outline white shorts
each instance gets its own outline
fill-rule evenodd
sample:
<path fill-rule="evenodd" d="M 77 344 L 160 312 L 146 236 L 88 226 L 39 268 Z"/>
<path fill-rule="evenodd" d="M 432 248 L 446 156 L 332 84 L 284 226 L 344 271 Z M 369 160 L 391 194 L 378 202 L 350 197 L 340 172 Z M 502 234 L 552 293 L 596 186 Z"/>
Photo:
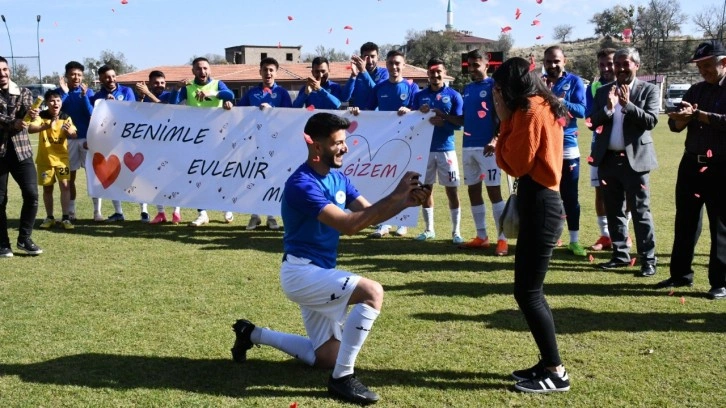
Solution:
<path fill-rule="evenodd" d="M 70 171 L 76 171 L 81 168 L 85 168 L 85 163 L 87 152 L 88 150 L 83 147 L 83 145 L 88 139 L 67 139 L 67 143 L 69 156 L 69 163 Z"/>
<path fill-rule="evenodd" d="M 590 166 L 590 185 L 593 187 L 600 187 L 600 180 L 598 174 L 598 167 L 594 166 Z"/>
<path fill-rule="evenodd" d="M 342 327 L 345 321 L 348 307 L 348 302 L 361 277 L 346 271 L 335 269 L 325 269 L 312 264 L 309 259 L 299 258 L 288 254 L 282 264 L 280 274 L 280 280 L 283 291 L 288 298 L 299 305 L 307 334 L 316 350 L 332 337 L 338 340 L 342 338 Z"/>
<path fill-rule="evenodd" d="M 480 148 L 467 148 L 463 149 L 463 161 L 464 183 L 467 185 L 473 185 L 483 181 L 487 187 L 501 185 L 501 171 L 496 162 L 496 158 L 494 154 L 487 156 L 484 155 L 484 147 Z"/>
<path fill-rule="evenodd" d="M 455 187 L 459 185 L 459 180 L 458 161 L 456 151 L 446 151 L 444 152 L 430 152 L 427 167 L 424 184 L 433 184 L 438 177 L 439 184 L 448 187 Z"/>

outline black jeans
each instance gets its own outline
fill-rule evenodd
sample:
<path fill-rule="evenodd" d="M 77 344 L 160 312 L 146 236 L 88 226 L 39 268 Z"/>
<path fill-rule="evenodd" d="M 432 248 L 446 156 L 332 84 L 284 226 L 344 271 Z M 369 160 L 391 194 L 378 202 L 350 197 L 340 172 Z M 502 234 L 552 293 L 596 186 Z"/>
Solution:
<path fill-rule="evenodd" d="M 707 163 L 699 163 L 696 156 L 685 154 L 679 166 L 675 192 L 676 207 L 675 224 L 675 235 L 670 266 L 670 277 L 693 281 L 694 275 L 692 268 L 695 247 L 701 231 L 701 223 L 702 209 L 705 204 L 709 222 L 711 244 L 708 271 L 709 283 L 713 288 L 726 287 L 726 198 L 719 187 L 726 177 L 726 161 L 715 161 Z"/>
<path fill-rule="evenodd" d="M 6 209 L 8 201 L 8 177 L 10 174 L 20 187 L 23 202 L 20 217 L 19 235 L 18 240 L 23 240 L 31 236 L 38 208 L 38 199 L 37 172 L 32 157 L 19 161 L 15 152 L 14 148 L 11 144 L 8 148 L 6 156 L 0 159 L 0 246 L 10 247 L 10 242 L 7 229 L 7 218 Z"/>
<path fill-rule="evenodd" d="M 539 350 L 543 364 L 548 367 L 561 365 L 561 361 L 555 336 L 555 326 L 550 308 L 544 297 L 543 284 L 554 247 L 563 230 L 565 221 L 565 213 L 559 192 L 551 190 L 537 183 L 528 176 L 519 177 L 518 192 L 518 206 L 520 218 L 520 229 L 516 247 L 515 262 L 514 295 L 517 302 L 524 315 Z"/>

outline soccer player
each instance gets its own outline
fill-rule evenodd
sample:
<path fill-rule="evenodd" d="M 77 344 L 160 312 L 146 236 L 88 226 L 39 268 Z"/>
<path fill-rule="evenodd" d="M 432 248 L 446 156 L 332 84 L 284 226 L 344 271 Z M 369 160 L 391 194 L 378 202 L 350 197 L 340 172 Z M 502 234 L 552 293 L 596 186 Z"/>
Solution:
<path fill-rule="evenodd" d="M 192 62 L 192 73 L 195 75 L 193 81 L 187 82 L 185 81 L 178 95 L 176 102 L 178 104 L 200 107 L 222 107 L 225 109 L 231 109 L 234 97 L 234 93 L 221 81 L 212 79 L 211 74 L 211 68 L 208 60 L 203 57 L 197 57 Z M 198 217 L 188 225 L 198 227 L 209 223 L 209 218 L 206 210 L 202 209 L 198 209 Z M 226 211 L 224 214 L 225 222 L 230 223 L 235 219 L 231 211 Z"/>
<path fill-rule="evenodd" d="M 77 137 L 77 131 L 69 115 L 61 112 L 62 102 L 61 93 L 57 88 L 46 92 L 44 96 L 45 104 L 49 108 L 38 113 L 29 124 L 28 129 L 29 133 L 38 133 L 39 137 L 38 153 L 36 159 L 38 178 L 38 184 L 43 185 L 43 200 L 47 215 L 40 228 L 49 229 L 55 225 L 53 198 L 54 185 L 57 179 L 59 185 L 62 216 L 60 224 L 66 230 L 75 229 L 69 217 L 70 190 L 69 185 L 70 173 L 67 140 Z M 26 118 L 30 119 L 30 112 Z"/>
<path fill-rule="evenodd" d="M 276 83 L 275 81 L 279 67 L 278 61 L 273 58 L 264 58 L 260 63 L 260 75 L 262 79 L 262 83 L 246 92 L 236 106 L 257 106 L 261 109 L 265 109 L 275 107 L 283 107 L 288 108 L 292 107 L 291 97 L 286 89 Z M 255 230 L 261 223 L 261 217 L 257 214 L 252 214 L 247 226 L 246 230 Z M 274 216 L 268 215 L 266 223 L 268 229 L 277 230 L 280 228 Z"/>
<path fill-rule="evenodd" d="M 70 61 L 65 66 L 65 75 L 58 80 L 62 98 L 62 111 L 70 116 L 77 129 L 77 138 L 67 140 L 68 147 L 70 170 L 69 188 L 70 192 L 69 219 L 74 222 L 76 216 L 75 208 L 76 196 L 76 188 L 75 183 L 77 170 L 85 166 L 86 155 L 88 150 L 86 141 L 88 128 L 93 109 L 90 99 L 95 93 L 83 83 L 85 66 L 76 61 Z M 93 220 L 99 222 L 106 220 L 101 213 L 101 201 L 97 198 L 92 198 L 94 210 Z"/>
<path fill-rule="evenodd" d="M 101 85 L 101 89 L 89 99 L 92 105 L 99 99 L 126 101 L 135 101 L 135 96 L 132 89 L 116 82 L 116 73 L 114 68 L 108 65 L 103 65 L 97 70 Z M 115 212 L 106 220 L 110 222 L 125 221 L 121 201 L 117 200 L 112 200 Z M 146 203 L 141 203 L 141 221 L 148 223 L 149 217 Z M 99 208 L 101 205 L 101 199 L 98 198 Z"/>
<path fill-rule="evenodd" d="M 421 186 L 416 172 L 406 172 L 394 192 L 372 205 L 358 192 L 348 177 L 338 170 L 343 164 L 343 157 L 348 151 L 345 131 L 350 125 L 349 120 L 333 114 L 321 112 L 313 115 L 306 124 L 304 131 L 307 136 L 308 158 L 289 178 L 285 184 L 281 206 L 285 226 L 283 259 L 280 275 L 281 286 L 287 297 L 298 304 L 301 310 L 307 337 L 274 331 L 256 326 L 247 320 L 240 319 L 232 326 L 237 338 L 231 351 L 233 358 L 237 363 L 245 363 L 249 349 L 255 344 L 269 345 L 301 360 L 308 365 L 333 370 L 328 382 L 328 391 L 333 396 L 350 402 L 364 404 L 378 402 L 379 396 L 360 382 L 354 374 L 355 361 L 381 310 L 383 299 L 383 287 L 377 282 L 336 268 L 337 250 L 340 234 L 354 234 L 370 225 L 389 219 L 408 207 L 420 206 L 430 195 L 430 190 Z"/>
<path fill-rule="evenodd" d="M 461 249 L 485 249 L 490 247 L 486 223 L 486 209 L 482 193 L 482 183 L 486 185 L 487 194 L 492 204 L 495 232 L 499 234 L 494 254 L 501 256 L 508 255 L 508 245 L 506 237 L 500 230 L 499 220 L 505 206 L 501 193 L 501 170 L 497 164 L 494 152 L 496 144 L 499 122 L 493 103 L 493 91 L 494 82 L 487 74 L 489 59 L 477 50 L 471 50 L 467 56 L 468 69 L 472 82 L 464 88 L 463 99 L 463 116 L 459 118 L 464 127 L 463 146 L 462 152 L 463 158 L 464 181 L 467 187 L 471 205 L 471 211 L 476 229 L 476 237 L 460 245 Z"/>
<path fill-rule="evenodd" d="M 154 70 L 149 73 L 149 78 L 150 89 L 145 82 L 140 82 L 135 85 L 135 88 L 140 97 L 141 102 L 156 103 L 162 103 L 167 104 L 174 100 L 175 94 L 166 90 L 166 82 L 165 75 L 162 71 Z M 167 217 L 163 205 L 157 205 L 157 215 L 149 222 L 152 224 L 167 222 Z M 181 221 L 180 207 L 174 207 L 172 218 L 172 223 L 177 226 Z M 144 219 L 142 207 L 142 221 Z"/>
<path fill-rule="evenodd" d="M 562 49 L 558 46 L 551 46 L 545 50 L 544 57 L 545 78 L 547 84 L 555 95 L 564 103 L 568 110 L 570 118 L 564 129 L 564 146 L 562 175 L 560 183 L 560 190 L 565 210 L 570 239 L 568 250 L 578 256 L 586 256 L 587 252 L 579 242 L 579 231 L 580 209 L 578 194 L 578 188 L 580 168 L 580 154 L 578 144 L 578 135 L 577 118 L 584 118 L 585 112 L 585 88 L 582 80 L 577 76 L 564 70 L 567 60 Z"/>
<path fill-rule="evenodd" d="M 353 55 L 351 58 L 351 75 L 343 89 L 343 96 L 342 101 L 349 101 L 349 107 L 355 107 L 364 108 L 370 97 L 371 92 L 376 85 L 386 81 L 389 76 L 387 68 L 377 66 L 378 58 L 379 48 L 374 42 L 365 42 L 360 49 L 360 56 Z"/>
<path fill-rule="evenodd" d="M 427 75 L 429 80 L 429 86 L 414 95 L 412 108 L 426 113 L 432 110 L 437 114 L 430 118 L 430 122 L 435 126 L 431 143 L 430 150 L 424 184 L 431 185 L 438 179 L 438 183 L 444 186 L 448 200 L 452 225 L 452 239 L 454 244 L 461 244 L 465 241 L 461 238 L 460 227 L 461 216 L 458 192 L 459 177 L 458 164 L 454 141 L 454 132 L 462 127 L 458 119 L 462 114 L 463 99 L 461 95 L 455 90 L 445 85 L 444 80 L 446 70 L 443 59 L 433 58 L 428 61 Z M 426 229 L 414 239 L 420 241 L 435 239 L 434 221 L 434 207 L 433 194 L 425 202 L 422 209 Z"/>
<path fill-rule="evenodd" d="M 311 70 L 312 76 L 307 78 L 306 84 L 300 90 L 292 106 L 298 108 L 312 106 L 317 109 L 329 109 L 334 110 L 339 108 L 341 104 L 340 100 L 341 96 L 342 90 L 339 84 L 328 79 L 329 75 L 329 62 L 327 58 L 323 57 L 315 57 L 312 62 L 312 66 Z"/>
<path fill-rule="evenodd" d="M 368 110 L 391 111 L 397 111 L 399 115 L 403 115 L 411 110 L 414 95 L 419 91 L 418 85 L 411 80 L 406 80 L 403 76 L 403 69 L 405 66 L 405 57 L 400 51 L 392 50 L 386 55 L 386 66 L 389 76 L 387 80 L 376 85 L 371 92 L 369 99 L 365 107 Z M 369 237 L 374 238 L 380 238 L 388 235 L 392 226 L 385 224 L 377 225 L 376 231 L 370 234 Z M 399 226 L 392 235 L 402 236 L 406 235 L 408 230 L 406 226 Z"/>

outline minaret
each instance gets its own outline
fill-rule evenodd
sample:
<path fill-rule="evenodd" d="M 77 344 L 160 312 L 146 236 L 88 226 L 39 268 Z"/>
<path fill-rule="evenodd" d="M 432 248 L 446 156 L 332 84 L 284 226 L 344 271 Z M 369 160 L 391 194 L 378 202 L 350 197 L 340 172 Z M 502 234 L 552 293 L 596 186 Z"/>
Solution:
<path fill-rule="evenodd" d="M 448 1 L 447 14 L 447 23 L 445 27 L 447 31 L 452 31 L 453 29 L 453 13 L 451 5 L 451 0 Z"/>

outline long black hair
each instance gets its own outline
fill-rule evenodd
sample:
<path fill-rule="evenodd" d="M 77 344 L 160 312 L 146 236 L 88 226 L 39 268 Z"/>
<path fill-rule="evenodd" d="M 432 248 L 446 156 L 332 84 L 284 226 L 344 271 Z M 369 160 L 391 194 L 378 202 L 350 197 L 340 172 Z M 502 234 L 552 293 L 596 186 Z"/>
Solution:
<path fill-rule="evenodd" d="M 543 97 L 556 117 L 562 117 L 567 118 L 567 108 L 551 91 L 545 84 L 543 80 L 537 76 L 535 72 L 530 72 L 530 63 L 524 59 L 519 57 L 515 57 L 507 60 L 493 73 L 492 77 L 501 91 L 504 103 L 509 109 L 513 111 L 518 109 L 525 110 L 529 109 L 530 103 L 529 97 L 537 95 Z"/>

